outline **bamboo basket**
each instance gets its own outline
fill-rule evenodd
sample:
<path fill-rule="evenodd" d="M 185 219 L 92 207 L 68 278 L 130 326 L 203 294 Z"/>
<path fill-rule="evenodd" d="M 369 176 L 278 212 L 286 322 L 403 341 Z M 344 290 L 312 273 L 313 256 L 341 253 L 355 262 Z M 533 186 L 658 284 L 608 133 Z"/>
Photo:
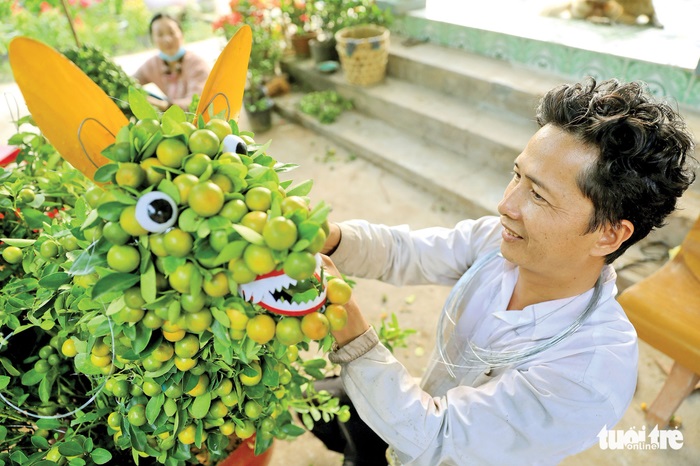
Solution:
<path fill-rule="evenodd" d="M 344 28 L 336 32 L 335 37 L 337 42 L 336 46 L 345 78 L 350 84 L 368 86 L 382 81 L 385 77 L 388 58 L 388 52 L 390 33 L 387 28 L 375 25 L 360 25 Z"/>

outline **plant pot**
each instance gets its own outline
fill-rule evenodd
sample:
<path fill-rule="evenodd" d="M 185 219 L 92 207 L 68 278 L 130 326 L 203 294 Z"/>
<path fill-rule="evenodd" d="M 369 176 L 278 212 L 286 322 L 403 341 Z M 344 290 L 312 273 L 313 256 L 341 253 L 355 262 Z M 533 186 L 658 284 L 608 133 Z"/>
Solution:
<path fill-rule="evenodd" d="M 306 58 L 310 57 L 310 47 L 309 42 L 317 36 L 317 32 L 305 32 L 303 33 L 297 33 L 292 36 L 291 41 L 294 52 L 296 57 L 302 58 Z"/>
<path fill-rule="evenodd" d="M 366 86 L 381 82 L 385 77 L 388 58 L 388 50 L 390 33 L 387 28 L 375 25 L 359 25 L 341 29 L 335 35 L 337 43 L 336 47 L 345 76 L 346 81 L 351 84 Z"/>
<path fill-rule="evenodd" d="M 309 44 L 311 56 L 316 64 L 328 61 L 338 61 L 339 59 L 338 53 L 336 49 L 336 39 L 332 36 L 328 36 L 324 38 L 318 37 L 309 41 Z"/>
<path fill-rule="evenodd" d="M 270 129 L 272 125 L 272 115 L 274 103 L 271 99 L 266 99 L 270 102 L 265 108 L 259 109 L 251 109 L 244 105 L 245 110 L 251 130 L 255 133 L 258 133 L 266 131 Z"/>
<path fill-rule="evenodd" d="M 219 462 L 217 466 L 268 466 L 272 458 L 272 452 L 275 444 L 260 455 L 256 456 L 254 453 L 255 437 L 247 440 L 232 452 L 227 458 L 220 462 Z"/>

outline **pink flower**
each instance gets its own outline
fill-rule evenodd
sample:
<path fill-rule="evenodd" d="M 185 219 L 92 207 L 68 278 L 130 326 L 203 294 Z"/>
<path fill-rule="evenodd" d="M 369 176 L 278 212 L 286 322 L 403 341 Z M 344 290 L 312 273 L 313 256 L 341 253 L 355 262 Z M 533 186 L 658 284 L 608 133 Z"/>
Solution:
<path fill-rule="evenodd" d="M 40 11 L 43 12 L 49 11 L 53 8 L 51 4 L 50 5 L 47 1 L 43 1 L 40 5 Z"/>
<path fill-rule="evenodd" d="M 234 26 L 240 24 L 243 20 L 243 16 L 237 12 L 233 12 L 227 15 L 221 16 L 215 20 L 212 24 L 212 29 L 217 30 L 222 28 L 226 25 L 232 25 Z"/>
<path fill-rule="evenodd" d="M 80 0 L 80 6 L 84 8 L 90 6 L 91 2 L 91 0 Z"/>

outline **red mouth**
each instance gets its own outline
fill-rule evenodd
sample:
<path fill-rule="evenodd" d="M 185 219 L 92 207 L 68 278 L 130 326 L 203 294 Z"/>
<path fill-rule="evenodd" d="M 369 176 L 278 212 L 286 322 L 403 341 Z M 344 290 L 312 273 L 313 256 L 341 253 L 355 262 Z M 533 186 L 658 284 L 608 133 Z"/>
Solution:
<path fill-rule="evenodd" d="M 247 283 L 239 286 L 239 294 L 246 300 L 258 305 L 271 312 L 277 314 L 291 316 L 298 316 L 315 312 L 322 308 L 326 300 L 326 295 L 325 284 L 321 279 L 319 273 L 314 273 L 314 278 L 320 283 L 322 288 L 318 295 L 312 300 L 298 303 L 278 298 L 280 292 L 286 289 L 296 286 L 298 282 L 284 274 L 284 270 L 276 270 L 266 274 L 258 276 L 253 282 Z"/>

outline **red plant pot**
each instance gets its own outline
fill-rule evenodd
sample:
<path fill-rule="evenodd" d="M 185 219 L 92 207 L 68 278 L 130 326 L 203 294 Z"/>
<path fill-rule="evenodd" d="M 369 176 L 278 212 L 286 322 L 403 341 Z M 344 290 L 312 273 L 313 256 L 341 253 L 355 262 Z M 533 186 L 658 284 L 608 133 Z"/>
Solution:
<path fill-rule="evenodd" d="M 231 453 L 227 458 L 220 462 L 217 466 L 268 466 L 271 460 L 274 444 L 263 453 L 257 456 L 254 454 L 255 438 L 253 437 L 248 439 Z"/>

